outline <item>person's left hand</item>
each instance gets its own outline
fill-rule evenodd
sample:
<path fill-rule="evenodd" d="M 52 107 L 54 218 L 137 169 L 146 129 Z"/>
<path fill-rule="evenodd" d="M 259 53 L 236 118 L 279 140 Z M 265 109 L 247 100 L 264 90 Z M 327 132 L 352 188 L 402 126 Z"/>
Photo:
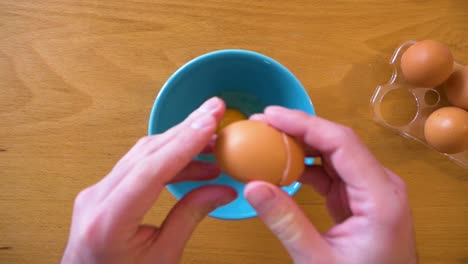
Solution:
<path fill-rule="evenodd" d="M 110 173 L 98 183 L 80 192 L 75 201 L 70 237 L 61 263 L 178 263 L 188 240 L 199 222 L 212 210 L 233 200 L 237 194 L 233 189 L 223 186 L 208 186 L 197 189 L 188 194 L 176 204 L 160 227 L 142 224 L 143 218 L 153 205 L 166 184 L 187 180 L 208 180 L 218 176 L 221 170 L 215 165 L 191 160 L 207 147 L 225 110 L 225 104 L 219 98 L 212 98 L 195 111 L 183 122 L 160 135 L 144 137 L 121 159 Z"/>

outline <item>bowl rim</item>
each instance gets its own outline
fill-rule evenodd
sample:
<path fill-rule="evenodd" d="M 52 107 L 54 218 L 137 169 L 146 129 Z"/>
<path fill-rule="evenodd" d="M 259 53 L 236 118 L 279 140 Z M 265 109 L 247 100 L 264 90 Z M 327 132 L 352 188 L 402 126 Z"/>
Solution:
<path fill-rule="evenodd" d="M 168 95 L 169 89 L 174 81 L 181 75 L 191 67 L 201 61 L 214 57 L 226 54 L 248 56 L 261 60 L 268 64 L 273 64 L 274 66 L 293 78 L 300 86 L 306 95 L 306 99 L 311 108 L 310 114 L 316 115 L 316 111 L 309 95 L 300 81 L 292 72 L 279 62 L 261 53 L 249 50 L 241 49 L 222 49 L 220 50 L 216 50 L 200 55 L 190 60 L 177 69 L 166 81 L 158 93 L 152 107 L 149 119 L 148 128 L 148 135 L 152 135 L 156 134 L 157 126 L 155 122 L 158 118 L 161 103 Z M 212 211 L 208 216 L 218 219 L 225 220 L 242 220 L 254 218 L 258 216 L 258 215 L 254 209 L 252 213 L 244 214 L 234 217 L 228 217 L 215 213 L 217 211 Z M 293 184 L 281 188 L 290 196 L 292 197 L 302 188 L 302 183 L 298 182 L 294 182 Z M 167 185 L 166 187 L 173 196 L 179 201 L 183 196 L 175 190 L 175 188 L 171 185 Z M 289 188 L 289 190 L 285 190 L 285 188 Z"/>

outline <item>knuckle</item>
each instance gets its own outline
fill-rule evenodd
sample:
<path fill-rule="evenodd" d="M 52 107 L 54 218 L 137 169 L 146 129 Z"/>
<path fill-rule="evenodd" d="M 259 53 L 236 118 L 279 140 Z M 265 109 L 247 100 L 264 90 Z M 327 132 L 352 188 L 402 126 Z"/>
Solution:
<path fill-rule="evenodd" d="M 350 147 L 360 143 L 360 139 L 353 129 L 345 126 L 341 128 L 337 134 L 335 139 L 334 140 L 343 146 L 347 146 Z"/>
<path fill-rule="evenodd" d="M 385 202 L 384 199 L 378 203 L 379 205 L 384 204 L 388 204 L 384 209 L 380 206 L 374 210 L 378 213 L 376 215 L 378 222 L 384 226 L 390 227 L 401 222 L 407 216 L 408 212 L 408 204 L 406 194 L 402 193 L 399 188 L 395 187 L 392 191 L 393 191 L 394 201 L 396 202 L 391 203 Z"/>
<path fill-rule="evenodd" d="M 189 216 L 190 214 L 190 217 L 194 223 L 197 223 L 203 218 L 204 214 L 199 210 L 194 209 L 196 208 L 190 208 L 190 210 L 188 210 Z"/>
<path fill-rule="evenodd" d="M 279 218 L 274 220 L 270 225 L 271 230 L 277 235 L 280 240 L 285 242 L 292 241 L 296 240 L 297 238 L 300 234 L 297 229 L 297 221 L 295 215 L 292 213 L 285 213 L 287 214 L 282 214 Z"/>
<path fill-rule="evenodd" d="M 144 136 L 140 138 L 137 142 L 138 145 L 142 145 L 148 143 L 152 137 L 155 137 L 153 136 Z"/>
<path fill-rule="evenodd" d="M 188 194 L 185 199 L 178 205 L 180 210 L 184 212 L 183 213 L 185 217 L 183 217 L 189 221 L 190 221 L 190 225 L 193 226 L 197 225 L 209 212 L 213 211 L 217 207 L 215 203 L 196 204 L 192 201 L 196 200 L 192 193 Z"/>
<path fill-rule="evenodd" d="M 304 119 L 308 121 L 309 122 L 314 118 L 316 118 L 316 116 L 313 116 L 303 111 L 299 110 L 294 110 L 298 117 L 301 117 L 299 118 Z"/>
<path fill-rule="evenodd" d="M 407 193 L 407 186 L 404 180 L 399 176 L 389 169 L 385 167 L 384 168 L 384 169 L 387 174 L 389 178 L 393 183 L 393 184 L 398 190 L 398 192 L 402 194 L 406 197 Z"/>
<path fill-rule="evenodd" d="M 400 180 L 399 184 L 399 188 L 401 192 L 405 195 L 406 198 L 407 194 L 407 184 L 402 180 Z"/>
<path fill-rule="evenodd" d="M 77 233 L 78 239 L 94 250 L 103 250 L 106 244 L 112 241 L 113 231 L 112 233 L 111 227 L 110 214 L 104 210 L 94 202 L 93 197 L 94 188 L 88 187 L 80 192 L 75 198 L 74 207 L 74 221 L 77 221 L 72 225 L 78 225 Z"/>
<path fill-rule="evenodd" d="M 178 134 L 176 140 L 177 140 L 175 146 L 180 147 L 184 146 L 186 147 L 192 145 L 193 145 L 196 139 L 191 135 L 194 135 L 187 131 L 183 131 Z"/>
<path fill-rule="evenodd" d="M 357 134 L 356 134 L 352 128 L 345 126 L 340 126 L 342 125 L 338 126 L 336 130 L 329 134 L 330 140 L 337 142 L 344 143 L 354 142 L 354 141 L 358 140 Z"/>
<path fill-rule="evenodd" d="M 344 139 L 349 140 L 357 139 L 357 135 L 352 128 L 345 126 L 344 125 L 341 129 L 340 133 L 340 137 Z"/>
<path fill-rule="evenodd" d="M 86 205 L 89 199 L 91 191 L 91 188 L 89 187 L 80 192 L 75 198 L 74 203 L 74 208 L 77 209 L 81 208 Z"/>
<path fill-rule="evenodd" d="M 105 213 L 100 212 L 96 212 L 96 213 L 88 218 L 88 220 L 83 226 L 82 230 L 80 234 L 80 240 L 88 245 L 95 250 L 100 251 L 104 251 L 107 245 L 113 241 L 114 236 L 114 232 L 111 231 L 107 223 L 109 222 Z"/>
<path fill-rule="evenodd" d="M 205 214 L 202 210 L 198 210 L 197 208 L 192 207 L 188 207 L 186 210 L 187 219 L 190 221 L 192 226 L 194 226 L 196 225 L 204 218 Z"/>

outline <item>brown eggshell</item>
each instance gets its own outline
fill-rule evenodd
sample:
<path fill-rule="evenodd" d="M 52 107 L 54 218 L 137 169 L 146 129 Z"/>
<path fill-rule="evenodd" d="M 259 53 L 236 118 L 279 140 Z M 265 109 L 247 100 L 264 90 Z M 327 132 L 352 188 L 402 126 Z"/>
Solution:
<path fill-rule="evenodd" d="M 246 119 L 246 117 L 243 113 L 236 109 L 226 109 L 226 110 L 223 117 L 220 122 L 217 128 L 217 133 L 218 133 L 227 126 L 235 122 Z"/>
<path fill-rule="evenodd" d="M 402 56 L 401 61 L 401 70 L 404 77 L 408 82 L 414 85 L 426 87 L 435 87 L 446 81 L 452 72 L 454 63 L 452 54 L 447 46 L 439 42 L 432 40 L 423 40 L 415 43 L 406 50 Z"/>
<path fill-rule="evenodd" d="M 448 101 L 453 105 L 464 109 L 468 111 L 468 66 L 458 67 L 452 74 L 447 81 L 444 87 L 444 90 L 447 96 Z"/>
<path fill-rule="evenodd" d="M 261 180 L 280 185 L 288 185 L 297 180 L 304 170 L 304 151 L 300 145 L 295 139 L 262 122 L 249 120 L 242 120 L 234 123 L 226 127 L 219 133 L 215 148 L 215 154 L 217 162 L 223 171 L 233 178 L 243 182 L 248 182 L 254 180 Z"/>
<path fill-rule="evenodd" d="M 437 110 L 432 113 L 425 122 L 424 131 L 426 141 L 435 149 L 440 152 L 451 154 L 461 152 L 468 148 L 468 112 L 458 107 L 445 107 Z"/>
<path fill-rule="evenodd" d="M 280 185 L 287 186 L 298 180 L 303 171 L 305 166 L 304 163 L 304 159 L 305 155 L 303 147 L 293 138 L 283 133 L 283 139 L 286 144 L 286 149 L 289 159 L 289 166 L 287 162 L 286 170 L 287 172 L 285 177 L 280 180 Z"/>

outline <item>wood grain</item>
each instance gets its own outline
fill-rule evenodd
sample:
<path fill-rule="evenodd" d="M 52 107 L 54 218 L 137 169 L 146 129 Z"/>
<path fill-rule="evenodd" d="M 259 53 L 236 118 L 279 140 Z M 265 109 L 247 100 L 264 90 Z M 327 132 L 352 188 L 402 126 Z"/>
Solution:
<path fill-rule="evenodd" d="M 415 221 L 419 252 L 422 263 L 468 263 L 468 173 L 440 155 L 384 129 L 370 120 L 369 101 L 375 87 L 389 79 L 390 69 L 387 64 L 394 48 L 405 40 L 431 38 L 447 42 L 458 61 L 468 63 L 468 1 L 251 1 L 243 0 L 217 1 L 116 0 L 110 1 L 84 0 L 1 0 L 0 5 L 0 177 L 0 263 L 53 263 L 59 261 L 68 236 L 73 199 L 78 192 L 103 177 L 139 137 L 146 134 L 148 117 L 154 98 L 167 78 L 185 62 L 205 52 L 226 48 L 239 48 L 257 51 L 277 59 L 295 73 L 307 89 L 319 115 L 352 127 L 384 164 L 402 176 L 408 185 Z M 290 259 L 280 244 L 257 219 L 232 222 L 205 219 L 190 241 L 182 263 L 289 263 Z M 314 223 L 323 231 L 331 225 L 322 199 L 309 188 L 304 187 L 295 198 Z M 160 201 L 148 216 L 147 222 L 159 223 L 176 200 L 165 191 Z"/>

